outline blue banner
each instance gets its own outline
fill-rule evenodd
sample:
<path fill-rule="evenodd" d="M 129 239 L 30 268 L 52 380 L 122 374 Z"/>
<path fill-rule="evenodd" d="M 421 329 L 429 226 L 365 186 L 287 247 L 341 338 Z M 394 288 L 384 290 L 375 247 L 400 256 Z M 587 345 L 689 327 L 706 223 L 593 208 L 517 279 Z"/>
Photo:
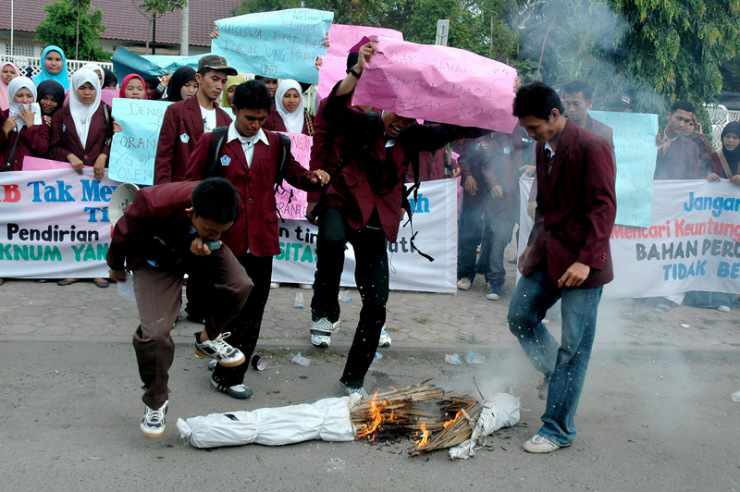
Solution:
<path fill-rule="evenodd" d="M 203 54 L 188 56 L 149 55 L 145 55 L 142 57 L 148 61 L 173 74 L 179 67 L 187 66 L 192 68 L 197 71 L 198 69 L 198 63 L 201 57 L 211 54 Z"/>
<path fill-rule="evenodd" d="M 334 16 L 332 12 L 301 8 L 251 14 L 216 21 L 219 36 L 212 41 L 212 53 L 225 57 L 230 65 L 242 73 L 260 75 L 273 78 L 291 78 L 302 82 L 318 84 L 318 72 L 315 67 L 316 57 L 326 55 L 327 49 L 322 43 L 327 35 Z"/>
<path fill-rule="evenodd" d="M 615 148 L 617 172 L 616 185 L 617 205 L 616 224 L 641 227 L 649 227 L 651 223 L 651 207 L 653 195 L 653 183 L 657 154 L 655 137 L 658 132 L 658 117 L 654 114 L 624 113 L 596 111 L 589 111 L 590 116 L 613 129 L 613 139 Z"/>
<path fill-rule="evenodd" d="M 113 118 L 122 126 L 122 131 L 114 134 L 111 151 L 108 177 L 116 181 L 147 185 L 153 185 L 154 166 L 160 130 L 167 107 L 172 103 L 164 101 L 157 101 L 116 98 L 113 102 Z"/>

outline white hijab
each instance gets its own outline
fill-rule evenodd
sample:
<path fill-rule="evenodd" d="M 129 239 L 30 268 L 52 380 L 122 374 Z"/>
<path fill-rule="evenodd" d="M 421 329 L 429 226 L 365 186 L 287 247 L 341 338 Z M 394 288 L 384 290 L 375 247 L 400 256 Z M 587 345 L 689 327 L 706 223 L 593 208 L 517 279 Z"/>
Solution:
<path fill-rule="evenodd" d="M 103 81 L 105 77 L 105 73 L 100 65 L 91 62 L 86 64 L 82 67 L 83 69 L 90 70 L 97 73 L 99 75 L 99 79 L 103 79 Z"/>
<path fill-rule="evenodd" d="M 15 77 L 8 85 L 9 113 L 9 117 L 16 117 L 16 129 L 18 133 L 25 124 L 21 116 L 21 104 L 15 102 L 15 96 L 18 91 L 23 88 L 29 89 L 35 102 L 37 98 L 37 92 L 36 87 L 32 80 L 26 77 Z M 26 109 L 34 113 L 34 125 L 42 124 L 41 111 L 38 103 L 33 102 L 25 105 Z"/>
<path fill-rule="evenodd" d="M 90 70 L 83 68 L 74 73 L 71 80 L 71 88 L 69 96 L 70 104 L 70 110 L 77 132 L 78 136 L 83 148 L 86 146 L 90 125 L 93 116 L 98 109 L 101 103 L 101 91 L 100 82 L 96 73 Z M 80 101 L 77 94 L 77 90 L 86 83 L 90 83 L 96 91 L 95 99 L 92 104 L 86 105 Z"/>
<path fill-rule="evenodd" d="M 296 81 L 291 79 L 284 79 L 279 84 L 275 96 L 275 102 L 277 111 L 283 119 L 287 132 L 292 133 L 302 133 L 304 122 L 304 98 L 300 84 Z M 298 93 L 300 97 L 300 102 L 298 107 L 292 112 L 288 112 L 283 105 L 283 97 L 289 89 L 295 89 Z"/>

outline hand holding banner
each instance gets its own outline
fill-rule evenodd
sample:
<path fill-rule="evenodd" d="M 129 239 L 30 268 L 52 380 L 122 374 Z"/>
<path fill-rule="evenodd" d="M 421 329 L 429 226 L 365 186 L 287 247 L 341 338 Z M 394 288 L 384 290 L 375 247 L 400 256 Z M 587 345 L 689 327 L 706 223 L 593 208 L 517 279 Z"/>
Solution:
<path fill-rule="evenodd" d="M 117 181 L 133 183 L 141 185 L 153 185 L 154 164 L 161 126 L 167 107 L 172 103 L 164 101 L 156 101 L 115 98 L 113 104 L 113 118 L 122 126 L 122 131 L 114 134 L 111 149 L 109 172 L 110 178 Z"/>
<path fill-rule="evenodd" d="M 353 105 L 369 105 L 391 111 L 403 116 L 468 127 L 476 127 L 509 133 L 513 131 L 517 121 L 512 112 L 516 70 L 504 64 L 457 48 L 434 45 L 425 45 L 383 38 L 379 38 L 378 50 L 365 68 L 354 94 Z"/>
<path fill-rule="evenodd" d="M 316 57 L 326 54 L 326 47 L 321 44 L 328 33 L 334 14 L 330 12 L 300 8 L 243 15 L 216 21 L 219 36 L 212 41 L 212 53 L 225 57 L 232 66 L 242 73 L 248 73 L 277 78 L 289 78 L 308 83 L 318 83 L 318 73 L 315 67 Z"/>

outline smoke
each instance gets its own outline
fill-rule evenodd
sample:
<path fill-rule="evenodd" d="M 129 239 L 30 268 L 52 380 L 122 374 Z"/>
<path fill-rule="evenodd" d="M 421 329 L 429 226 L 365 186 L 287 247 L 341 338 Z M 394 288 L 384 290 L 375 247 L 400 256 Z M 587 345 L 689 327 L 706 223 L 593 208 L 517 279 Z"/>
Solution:
<path fill-rule="evenodd" d="M 537 62 L 539 68 L 529 75 L 557 88 L 572 80 L 582 80 L 594 87 L 594 109 L 605 109 L 607 101 L 616 94 L 629 93 L 634 111 L 661 113 L 665 111 L 665 102 L 655 89 L 637 80 L 625 69 L 629 47 L 630 25 L 622 15 L 612 9 L 605 0 L 588 1 L 584 0 L 531 0 L 523 3 L 513 22 L 519 32 L 520 46 L 520 56 Z"/>

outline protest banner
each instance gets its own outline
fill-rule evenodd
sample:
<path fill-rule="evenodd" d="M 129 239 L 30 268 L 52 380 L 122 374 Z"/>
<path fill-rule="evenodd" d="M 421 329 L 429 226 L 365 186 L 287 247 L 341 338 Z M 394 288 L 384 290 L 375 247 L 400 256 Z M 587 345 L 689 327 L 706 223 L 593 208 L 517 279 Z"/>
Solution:
<path fill-rule="evenodd" d="M 615 149 L 617 172 L 616 180 L 617 208 L 616 224 L 644 227 L 650 226 L 651 219 L 652 187 L 657 155 L 657 148 L 655 144 L 655 136 L 658 131 L 658 117 L 654 114 L 624 113 L 596 111 L 589 111 L 590 116 L 613 129 L 613 140 Z"/>
<path fill-rule="evenodd" d="M 512 112 L 516 71 L 507 65 L 457 48 L 435 45 L 425 45 L 384 38 L 378 40 L 378 50 L 364 70 L 355 90 L 353 105 L 369 105 L 397 113 L 402 116 L 469 127 L 478 127 L 512 134 L 517 121 Z"/>
<path fill-rule="evenodd" d="M 350 49 L 356 45 L 363 37 L 380 36 L 392 39 L 403 40 L 403 35 L 400 31 L 384 28 L 336 24 L 332 24 L 329 30 L 329 40 L 330 44 L 327 51 L 327 55 L 322 56 L 322 64 L 319 71 L 318 96 L 320 100 L 328 96 L 334 86 L 346 76 L 346 62 Z"/>
<path fill-rule="evenodd" d="M 327 55 L 339 56 L 346 60 L 347 55 L 352 47 L 365 37 L 379 36 L 389 39 L 403 40 L 403 33 L 392 29 L 376 27 L 338 24 L 332 24 L 328 32 L 329 40 L 329 46 L 327 51 Z"/>
<path fill-rule="evenodd" d="M 154 165 L 161 126 L 167 107 L 172 103 L 164 101 L 155 101 L 118 98 L 114 100 L 112 116 L 121 125 L 122 131 L 114 134 L 111 147 L 111 153 L 109 161 L 109 177 L 116 181 L 147 185 L 153 185 Z"/>
<path fill-rule="evenodd" d="M 615 280 L 605 287 L 604 295 L 611 297 L 661 297 L 693 291 L 708 291 L 740 294 L 740 194 L 737 187 L 726 180 L 714 184 L 705 180 L 668 180 L 654 182 L 652 216 L 650 226 L 637 228 L 618 225 L 613 228 L 610 242 L 615 271 Z"/>
<path fill-rule="evenodd" d="M 292 187 L 285 179 L 275 196 L 277 207 L 281 217 L 285 219 L 305 219 L 307 204 L 307 196 L 305 191 Z M 306 169 L 309 169 L 310 154 L 313 141 L 313 137 L 296 133 L 288 133 L 282 132 L 291 139 L 291 153 L 294 159 Z"/>
<path fill-rule="evenodd" d="M 740 194 L 737 187 L 725 180 L 719 183 L 711 183 L 705 180 L 667 180 L 653 182 L 652 218 L 649 226 L 643 227 L 615 226 L 611 235 L 610 245 L 615 279 L 604 287 L 604 296 L 615 298 L 667 297 L 694 291 L 740 293 Z M 521 203 L 519 255 L 524 250 L 533 222 L 526 214 L 526 205 L 533 178 L 523 177 L 520 181 Z"/>
<path fill-rule="evenodd" d="M 218 28 L 219 36 L 212 40 L 212 53 L 225 57 L 230 65 L 242 73 L 253 74 L 276 78 L 289 78 L 308 83 L 318 83 L 318 73 L 315 67 L 316 57 L 326 55 L 326 47 L 322 46 L 334 16 L 332 12 L 300 8 L 250 14 L 219 20 L 215 23 Z"/>
<path fill-rule="evenodd" d="M 67 168 L 32 172 L 0 172 L 0 276 L 7 278 L 91 278 L 108 276 L 108 268 L 105 261 L 111 233 L 110 223 L 108 219 L 108 202 L 117 185 L 106 178 L 100 181 L 93 179 L 93 168 L 86 167 L 80 176 L 67 164 Z"/>
<path fill-rule="evenodd" d="M 192 68 L 197 71 L 199 61 L 202 57 L 210 55 L 210 53 L 205 54 L 200 54 L 188 56 L 149 55 L 143 55 L 142 58 L 143 58 L 164 70 L 170 73 L 174 73 L 179 68 L 185 66 Z"/>
<path fill-rule="evenodd" d="M 24 157 L 22 168 L 23 171 L 37 171 L 55 169 L 71 169 L 71 164 L 67 162 L 57 161 L 33 157 L 28 155 Z"/>
<path fill-rule="evenodd" d="M 414 244 L 425 253 L 431 255 L 436 261 L 430 262 L 411 247 L 411 228 L 408 224 L 400 229 L 397 242 L 387 244 L 390 266 L 390 289 L 403 290 L 452 293 L 456 292 L 457 270 L 457 221 L 456 194 L 457 180 L 446 179 L 422 182 L 416 201 L 412 201 L 414 231 L 418 233 Z M 277 282 L 313 284 L 316 265 L 316 243 L 318 228 L 304 220 L 287 220 L 279 223 L 280 241 L 280 252 L 273 263 L 272 281 Z M 340 285 L 354 288 L 354 255 L 352 247 L 348 244 Z"/>
<path fill-rule="evenodd" d="M 118 46 L 115 50 L 114 54 L 111 60 L 113 64 L 117 79 L 122 82 L 124 77 L 132 73 L 136 73 L 140 75 L 145 79 L 158 77 L 165 74 L 167 70 L 128 50 L 122 46 Z"/>

